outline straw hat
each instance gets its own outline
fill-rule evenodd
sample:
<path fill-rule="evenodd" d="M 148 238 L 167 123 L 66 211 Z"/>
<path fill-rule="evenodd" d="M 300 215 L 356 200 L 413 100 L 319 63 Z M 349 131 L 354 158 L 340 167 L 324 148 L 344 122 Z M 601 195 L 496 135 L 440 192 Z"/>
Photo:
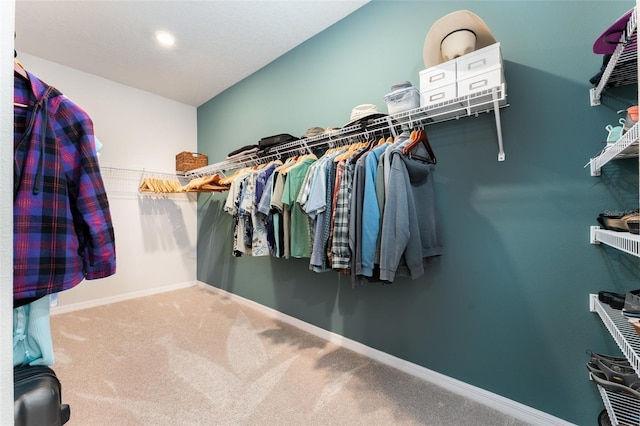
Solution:
<path fill-rule="evenodd" d="M 303 134 L 302 138 L 308 138 L 322 134 L 325 132 L 325 128 L 317 127 L 318 126 L 314 127 L 308 128 L 304 135 Z"/>
<path fill-rule="evenodd" d="M 494 44 L 496 40 L 485 22 L 477 15 L 467 10 L 459 10 L 446 15 L 435 22 L 430 29 L 425 39 L 423 50 L 423 58 L 426 69 L 475 50 Z"/>
<path fill-rule="evenodd" d="M 368 118 L 372 119 L 382 117 L 388 115 L 379 112 L 376 105 L 372 104 L 362 104 L 354 107 L 351 112 L 350 117 L 350 121 L 342 127 L 348 126 L 351 124 L 364 119 Z"/>

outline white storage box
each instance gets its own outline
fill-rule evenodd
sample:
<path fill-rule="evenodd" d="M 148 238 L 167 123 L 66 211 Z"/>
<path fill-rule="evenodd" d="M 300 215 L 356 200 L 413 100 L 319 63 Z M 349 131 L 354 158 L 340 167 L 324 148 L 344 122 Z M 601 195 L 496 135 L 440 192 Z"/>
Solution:
<path fill-rule="evenodd" d="M 396 114 L 405 111 L 417 108 L 420 106 L 420 92 L 414 87 L 408 87 L 393 91 L 385 96 L 384 99 L 386 103 L 389 115 Z"/>
<path fill-rule="evenodd" d="M 455 82 L 454 83 L 441 87 L 432 90 L 428 90 L 420 93 L 420 106 L 427 106 L 443 102 L 454 99 L 458 96 L 457 91 L 457 86 Z"/>
<path fill-rule="evenodd" d="M 504 79 L 503 68 L 498 65 L 489 70 L 485 69 L 484 73 L 473 75 L 465 79 L 459 80 L 457 84 L 457 96 L 460 97 L 485 90 L 499 85 L 504 83 Z"/>
<path fill-rule="evenodd" d="M 500 42 L 493 44 L 430 68 L 420 71 L 420 106 L 427 106 L 443 102 L 485 90 L 504 83 L 504 78 Z"/>
<path fill-rule="evenodd" d="M 459 82 L 475 75 L 481 74 L 502 66 L 502 59 L 500 47 L 500 43 L 494 43 L 494 44 L 456 58 L 456 80 Z"/>
<path fill-rule="evenodd" d="M 456 82 L 456 60 L 451 60 L 419 72 L 420 80 L 420 91 L 421 93 L 445 86 Z"/>

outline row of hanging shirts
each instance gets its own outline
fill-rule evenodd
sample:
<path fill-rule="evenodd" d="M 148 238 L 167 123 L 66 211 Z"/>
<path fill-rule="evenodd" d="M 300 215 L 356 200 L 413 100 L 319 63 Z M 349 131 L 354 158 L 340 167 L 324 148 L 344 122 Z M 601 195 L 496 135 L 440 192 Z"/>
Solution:
<path fill-rule="evenodd" d="M 371 141 L 362 140 L 327 149 L 320 157 L 313 153 L 289 157 L 286 161 L 276 160 L 262 165 L 240 169 L 225 179 L 230 184 L 224 208 L 234 219 L 233 256 L 271 256 L 279 258 L 309 258 L 309 269 L 316 272 L 334 271 L 351 277 L 353 286 L 361 286 L 367 281 L 392 283 L 396 276 L 409 276 L 414 279 L 422 275 L 429 259 L 442 253 L 433 182 L 433 171 L 436 159 L 424 130 L 416 130 L 393 137 L 383 137 Z"/>

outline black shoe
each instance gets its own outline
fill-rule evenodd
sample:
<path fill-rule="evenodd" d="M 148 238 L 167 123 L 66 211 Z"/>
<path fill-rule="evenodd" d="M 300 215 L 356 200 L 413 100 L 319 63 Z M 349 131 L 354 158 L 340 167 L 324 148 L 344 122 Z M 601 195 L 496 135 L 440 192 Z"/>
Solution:
<path fill-rule="evenodd" d="M 631 367 L 631 365 L 629 361 L 626 357 L 622 356 L 616 356 L 598 353 L 594 352 L 589 349 L 585 352 L 590 356 L 590 361 L 593 362 L 600 360 L 608 364 L 614 363 L 619 365 Z"/>
<path fill-rule="evenodd" d="M 601 426 L 612 426 L 608 413 L 606 409 L 603 409 L 600 413 L 598 417 L 598 425 Z"/>
<path fill-rule="evenodd" d="M 625 306 L 625 301 L 626 295 L 624 294 L 617 293 L 605 291 L 598 291 L 598 298 L 601 302 L 609 305 L 612 309 L 622 310 Z"/>

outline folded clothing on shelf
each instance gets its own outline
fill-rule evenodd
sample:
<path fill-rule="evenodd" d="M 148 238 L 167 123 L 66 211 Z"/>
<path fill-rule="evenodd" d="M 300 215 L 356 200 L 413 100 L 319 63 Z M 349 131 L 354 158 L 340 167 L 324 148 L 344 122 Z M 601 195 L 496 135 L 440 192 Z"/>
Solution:
<path fill-rule="evenodd" d="M 600 69 L 596 74 L 589 79 L 589 81 L 593 86 L 597 86 L 599 84 L 603 74 L 612 56 L 611 54 L 605 54 L 607 55 L 603 55 L 601 68 Z"/>
<path fill-rule="evenodd" d="M 243 155 L 254 153 L 258 151 L 258 145 L 252 144 L 254 145 L 247 145 L 237 149 L 233 151 L 228 154 L 227 159 L 232 159 L 237 158 Z"/>
<path fill-rule="evenodd" d="M 295 141 L 300 139 L 289 134 L 279 134 L 275 135 L 261 138 L 258 143 L 259 150 L 263 150 L 285 143 Z"/>
<path fill-rule="evenodd" d="M 630 291 L 625 294 L 625 300 L 624 304 L 623 313 L 626 316 L 636 317 L 640 316 L 640 289 L 636 290 Z"/>

